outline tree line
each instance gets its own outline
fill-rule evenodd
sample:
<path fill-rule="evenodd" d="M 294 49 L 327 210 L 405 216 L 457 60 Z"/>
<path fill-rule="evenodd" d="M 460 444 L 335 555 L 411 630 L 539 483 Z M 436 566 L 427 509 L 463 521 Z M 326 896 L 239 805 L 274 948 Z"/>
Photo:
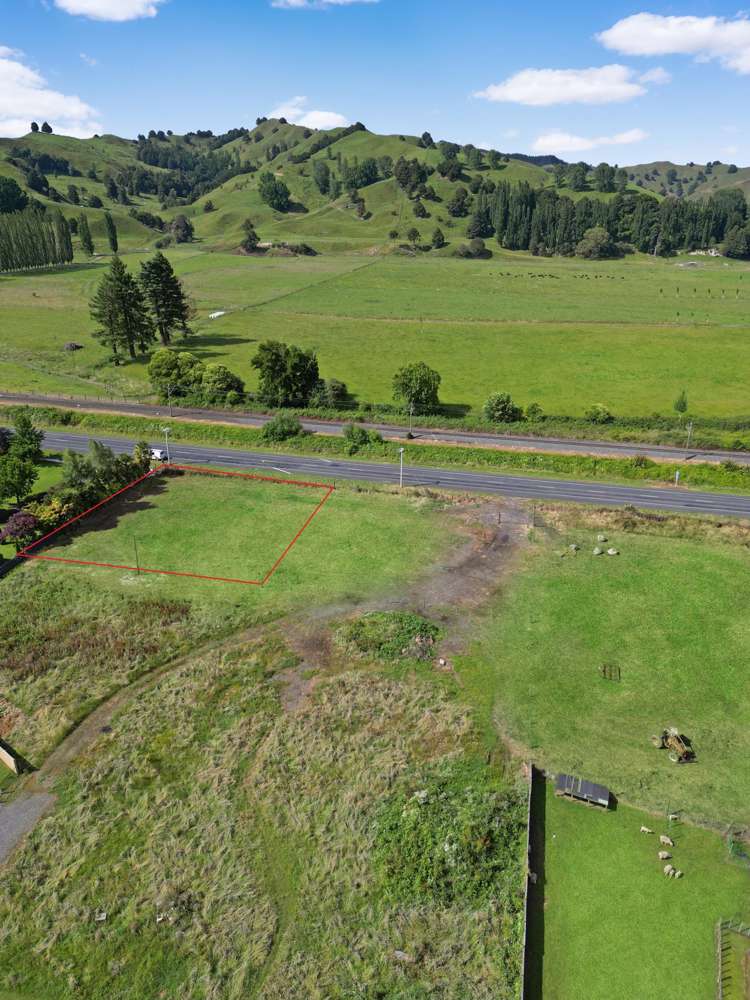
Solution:
<path fill-rule="evenodd" d="M 47 210 L 42 206 L 33 204 L 23 210 L 0 215 L 0 271 L 20 270 L 69 263 L 73 260 L 73 248 L 70 228 L 59 210 Z"/>
<path fill-rule="evenodd" d="M 743 193 L 737 189 L 721 190 L 707 200 L 689 201 L 667 198 L 660 202 L 650 196 L 636 193 L 622 193 L 607 201 L 583 197 L 576 202 L 549 189 L 537 190 L 524 181 L 515 186 L 502 181 L 491 195 L 480 192 L 473 205 L 467 236 L 485 238 L 494 236 L 505 249 L 527 250 L 540 255 L 572 255 L 588 231 L 595 227 L 606 230 L 613 242 L 621 244 L 620 252 L 628 245 L 642 252 L 666 256 L 681 250 L 690 250 L 722 243 L 736 230 L 745 231 L 748 224 L 747 204 Z"/>

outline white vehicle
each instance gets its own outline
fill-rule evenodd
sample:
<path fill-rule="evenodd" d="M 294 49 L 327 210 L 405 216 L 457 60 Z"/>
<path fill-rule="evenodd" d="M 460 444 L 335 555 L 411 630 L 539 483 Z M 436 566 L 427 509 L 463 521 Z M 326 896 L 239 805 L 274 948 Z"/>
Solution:
<path fill-rule="evenodd" d="M 167 461 L 167 455 L 165 450 L 160 448 L 150 448 L 150 456 L 153 461 L 163 462 Z"/>

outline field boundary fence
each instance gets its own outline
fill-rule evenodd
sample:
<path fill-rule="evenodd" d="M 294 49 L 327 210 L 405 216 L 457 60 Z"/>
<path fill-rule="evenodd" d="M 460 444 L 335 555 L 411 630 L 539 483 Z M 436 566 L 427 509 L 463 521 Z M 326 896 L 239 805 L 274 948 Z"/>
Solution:
<path fill-rule="evenodd" d="M 716 925 L 717 972 L 716 995 L 717 1000 L 733 1000 L 734 997 L 741 996 L 743 992 L 742 983 L 736 984 L 735 979 L 734 959 L 731 939 L 731 935 L 736 934 L 747 939 L 748 948 L 750 952 L 750 924 L 745 924 L 738 920 L 720 920 Z M 741 992 L 737 992 L 736 985 Z"/>
<path fill-rule="evenodd" d="M 530 762 L 526 765 L 528 774 L 527 804 L 526 813 L 527 828 L 526 837 L 526 867 L 524 885 L 523 924 L 521 965 L 521 983 L 520 992 L 521 1000 L 531 1000 L 527 995 L 527 967 L 529 959 L 528 953 L 528 934 L 530 886 L 532 878 L 531 866 L 532 848 L 532 812 L 534 783 L 537 773 L 534 764 Z"/>

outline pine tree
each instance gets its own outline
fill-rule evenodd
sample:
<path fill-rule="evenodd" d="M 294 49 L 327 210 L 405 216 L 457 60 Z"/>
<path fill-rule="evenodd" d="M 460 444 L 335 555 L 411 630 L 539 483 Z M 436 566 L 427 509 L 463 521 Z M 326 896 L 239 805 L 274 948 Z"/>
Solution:
<path fill-rule="evenodd" d="M 86 215 L 82 213 L 79 218 L 78 231 L 81 247 L 84 253 L 89 257 L 93 255 L 94 251 L 94 246 L 89 227 Z"/>
<path fill-rule="evenodd" d="M 116 254 L 118 250 L 118 242 L 116 226 L 110 212 L 104 212 L 104 219 L 109 245 L 112 252 Z"/>
<path fill-rule="evenodd" d="M 152 259 L 141 264 L 140 282 L 163 344 L 168 346 L 175 330 L 179 329 L 186 339 L 191 332 L 188 326 L 191 311 L 189 302 L 179 279 L 175 274 L 170 261 L 159 251 Z"/>
<path fill-rule="evenodd" d="M 115 256 L 108 271 L 102 279 L 90 303 L 91 316 L 100 324 L 100 329 L 93 333 L 95 337 L 110 348 L 115 358 L 119 358 L 120 351 L 127 351 L 131 359 L 135 359 L 137 350 L 143 354 L 156 339 L 155 329 L 140 285 L 128 271 L 119 257 Z"/>

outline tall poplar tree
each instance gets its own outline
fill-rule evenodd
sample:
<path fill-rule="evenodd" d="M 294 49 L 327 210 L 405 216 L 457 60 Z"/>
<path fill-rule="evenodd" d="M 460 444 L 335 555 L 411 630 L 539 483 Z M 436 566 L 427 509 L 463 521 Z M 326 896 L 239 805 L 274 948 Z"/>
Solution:
<path fill-rule="evenodd" d="M 104 212 L 104 219 L 108 241 L 111 251 L 116 254 L 118 250 L 118 240 L 116 227 L 113 218 L 109 212 Z"/>
<path fill-rule="evenodd" d="M 92 256 L 94 252 L 94 246 L 89 227 L 86 214 L 82 213 L 79 218 L 78 229 L 79 238 L 83 252 L 88 256 Z"/>

